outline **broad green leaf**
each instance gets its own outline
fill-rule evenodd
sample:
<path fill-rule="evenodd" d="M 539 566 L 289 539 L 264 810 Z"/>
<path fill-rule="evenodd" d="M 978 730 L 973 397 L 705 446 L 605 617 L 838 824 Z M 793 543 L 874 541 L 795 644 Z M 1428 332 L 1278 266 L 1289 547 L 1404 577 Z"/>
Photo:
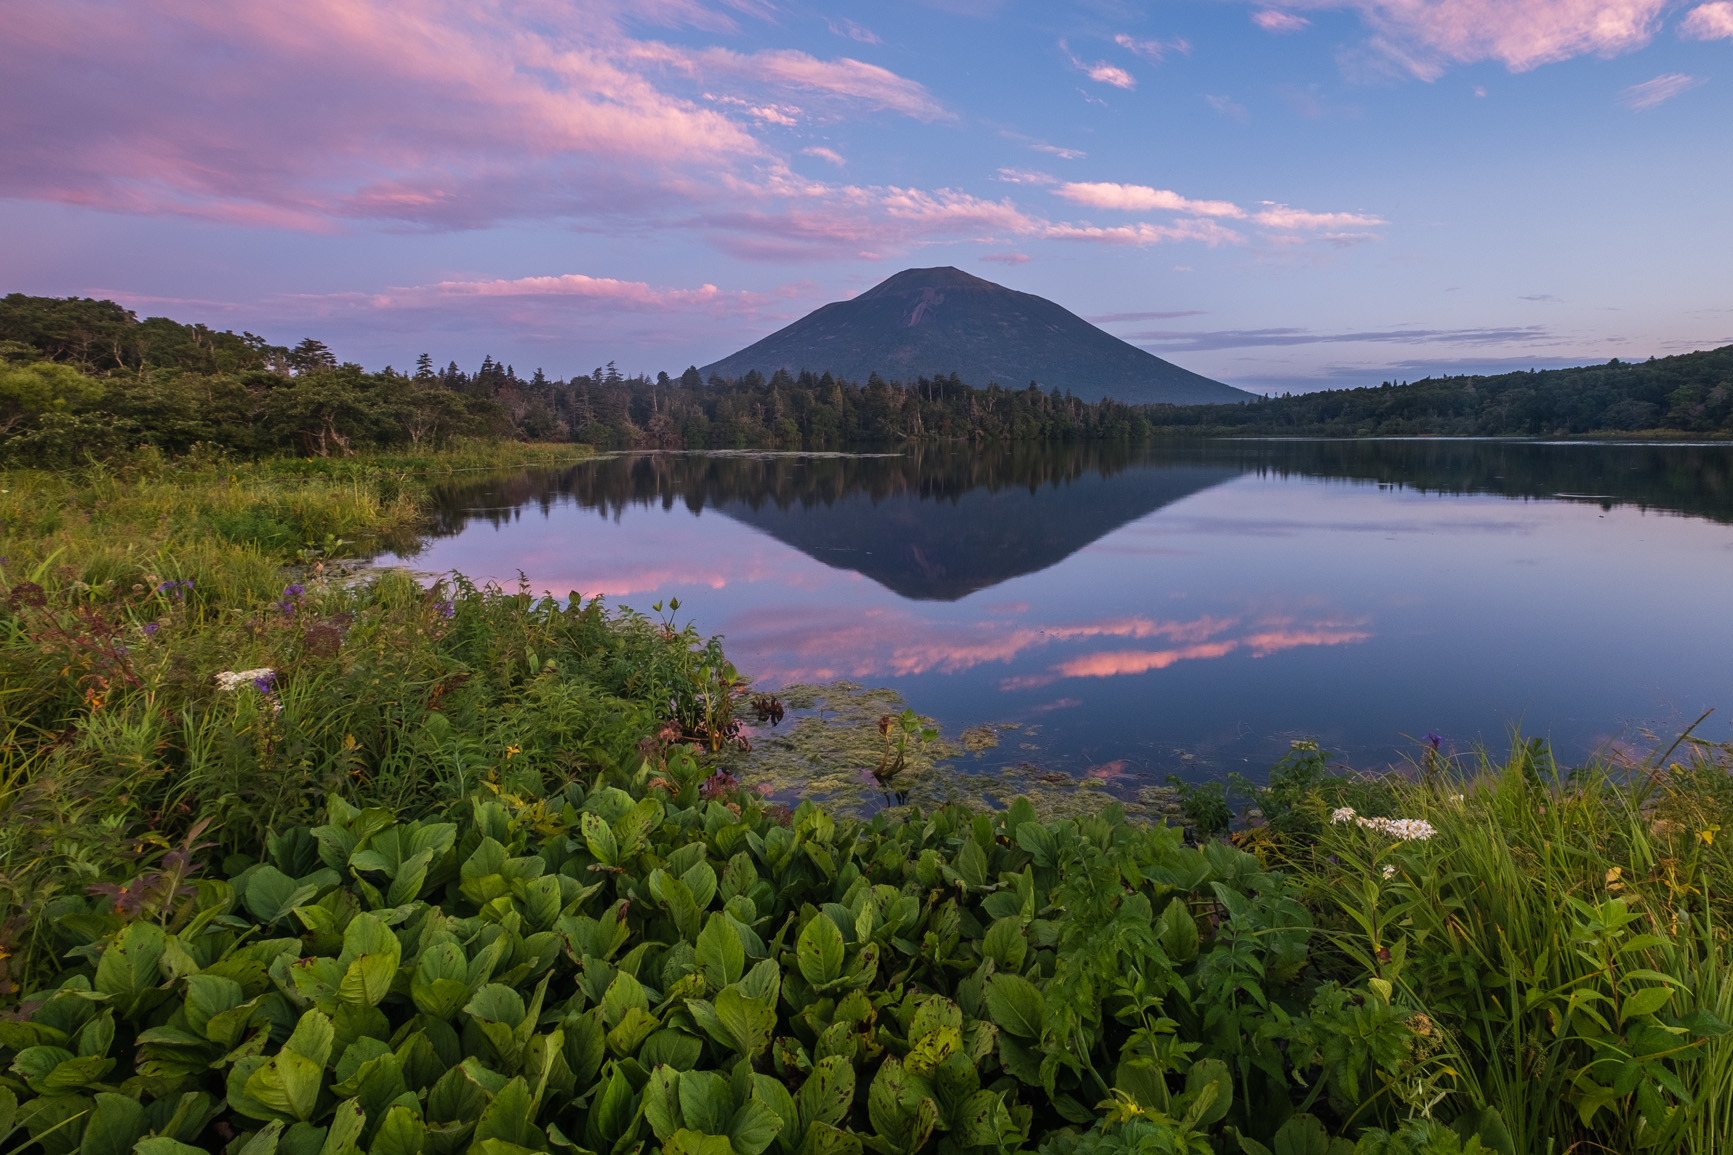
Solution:
<path fill-rule="evenodd" d="M 985 999 L 989 1015 L 994 1023 L 1006 1032 L 1027 1039 L 1038 1039 L 1041 1034 L 1043 1003 L 1039 990 L 1028 980 L 1018 974 L 996 974 L 988 981 L 985 992 Z"/>
<path fill-rule="evenodd" d="M 476 1127 L 475 1137 L 478 1142 L 495 1138 L 524 1148 L 538 1146 L 542 1137 L 535 1123 L 531 1091 L 523 1078 L 514 1078 L 498 1093 L 483 1113 Z"/>
<path fill-rule="evenodd" d="M 637 1058 L 642 1065 L 653 1068 L 661 1064 L 680 1071 L 692 1069 L 701 1057 L 703 1048 L 701 1040 L 680 1030 L 670 1029 L 660 1029 L 650 1035 L 638 1049 Z"/>
<path fill-rule="evenodd" d="M 356 1099 L 347 1099 L 337 1105 L 319 1155 L 357 1155 L 359 1141 L 365 1126 L 366 1114 Z"/>
<path fill-rule="evenodd" d="M 603 865 L 619 866 L 620 854 L 617 840 L 607 821 L 596 813 L 586 812 L 581 816 L 580 827 L 590 853 Z"/>
<path fill-rule="evenodd" d="M 165 952 L 165 933 L 156 923 L 139 921 L 129 924 L 104 950 L 97 967 L 94 988 L 98 992 L 111 996 L 114 1005 L 122 1009 L 132 1007 L 145 992 L 155 987 L 160 980 L 159 962 Z"/>
<path fill-rule="evenodd" d="M 95 1095 L 95 1106 L 89 1117 L 79 1150 L 81 1155 L 130 1155 L 134 1145 L 149 1129 L 144 1106 L 129 1096 L 105 1092 Z"/>
<path fill-rule="evenodd" d="M 816 1123 L 838 1124 L 843 1120 L 854 1100 L 855 1086 L 855 1073 L 851 1062 L 838 1055 L 817 1061 L 802 1087 L 798 1097 L 799 1119 L 807 1128 Z"/>
<path fill-rule="evenodd" d="M 131 1150 L 137 1155 L 207 1155 L 204 1149 L 195 1147 L 166 1136 L 154 1136 L 139 1140 Z"/>
<path fill-rule="evenodd" d="M 757 1100 L 749 1099 L 737 1109 L 727 1126 L 726 1133 L 737 1155 L 761 1155 L 774 1141 L 784 1125 L 782 1118 L 770 1108 Z"/>
<path fill-rule="evenodd" d="M 683 1073 L 677 1086 L 682 1124 L 685 1128 L 711 1135 L 726 1134 L 735 1106 L 728 1081 L 716 1072 L 703 1070 Z"/>
<path fill-rule="evenodd" d="M 810 919 L 798 938 L 796 954 L 799 969 L 809 983 L 819 986 L 835 982 L 841 978 L 845 956 L 845 945 L 840 930 L 830 918 L 821 912 Z"/>
<path fill-rule="evenodd" d="M 981 951 L 983 957 L 994 961 L 1001 970 L 1015 973 L 1020 971 L 1027 952 L 1021 917 L 1004 917 L 996 920 L 988 929 L 982 940 Z"/>
<path fill-rule="evenodd" d="M 79 1057 L 60 1047 L 38 1046 L 21 1051 L 14 1059 L 11 1069 L 25 1079 L 28 1085 L 39 1094 L 50 1095 L 74 1090 L 98 1082 L 114 1065 L 114 1060 L 102 1057 Z"/>
<path fill-rule="evenodd" d="M 1186 1091 L 1177 1104 L 1175 1109 L 1183 1112 L 1182 1125 L 1198 1129 L 1207 1129 L 1224 1118 L 1232 1105 L 1232 1078 L 1226 1063 L 1218 1059 L 1205 1059 L 1195 1062 L 1187 1072 Z"/>
<path fill-rule="evenodd" d="M 809 1128 L 798 1151 L 798 1155 L 862 1155 L 862 1143 L 858 1136 L 825 1123 L 818 1123 Z"/>
<path fill-rule="evenodd" d="M 242 901 L 248 911 L 265 926 L 269 926 L 285 918 L 296 908 L 311 901 L 319 891 L 316 886 L 297 882 L 273 866 L 264 863 L 249 874 Z"/>
<path fill-rule="evenodd" d="M 404 1105 L 394 1105 L 386 1112 L 369 1148 L 369 1155 L 421 1155 L 427 1143 L 427 1127 L 417 1112 Z"/>
<path fill-rule="evenodd" d="M 744 973 L 746 956 L 744 946 L 732 922 L 726 914 L 712 913 L 698 939 L 696 949 L 696 959 L 712 989 L 719 989 L 739 981 Z"/>
<path fill-rule="evenodd" d="M 1057 843 L 1053 833 L 1037 821 L 1024 821 L 1015 828 L 1015 839 L 1020 847 L 1031 854 L 1034 863 L 1037 867 L 1050 868 L 1057 865 Z"/>
<path fill-rule="evenodd" d="M 1626 998 L 1620 1010 L 1620 1021 L 1623 1022 L 1631 1018 L 1655 1013 L 1669 1002 L 1673 993 L 1671 988 L 1663 986 L 1645 988 L 1635 991 Z"/>
<path fill-rule="evenodd" d="M 718 993 L 714 1005 L 716 1016 L 733 1041 L 732 1045 L 748 1059 L 752 1059 L 769 1047 L 776 1022 L 776 1011 L 765 1002 L 747 997 L 732 987 Z"/>
<path fill-rule="evenodd" d="M 664 1155 L 731 1155 L 732 1149 L 727 1137 L 706 1135 L 690 1130 L 681 1130 L 674 1133 L 662 1148 Z"/>
<path fill-rule="evenodd" d="M 645 1119 L 657 1139 L 665 1142 L 682 1124 L 679 1094 L 682 1074 L 667 1066 L 657 1066 L 651 1071 L 649 1079 L 642 1091 L 642 1102 Z"/>
<path fill-rule="evenodd" d="M 1184 897 L 1175 897 L 1167 906 L 1157 921 L 1156 932 L 1165 953 L 1176 963 L 1186 963 L 1195 958 L 1198 952 L 1200 940 L 1198 928 Z"/>

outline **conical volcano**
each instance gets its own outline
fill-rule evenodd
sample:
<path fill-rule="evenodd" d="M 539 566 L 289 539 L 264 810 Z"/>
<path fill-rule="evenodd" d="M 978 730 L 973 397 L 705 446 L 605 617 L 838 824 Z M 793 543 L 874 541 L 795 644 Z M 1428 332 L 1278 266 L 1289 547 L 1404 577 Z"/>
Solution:
<path fill-rule="evenodd" d="M 768 376 L 777 370 L 827 372 L 846 380 L 864 381 L 870 374 L 905 382 L 957 374 L 964 383 L 981 388 L 991 383 L 1021 389 L 1033 381 L 1047 389 L 1063 389 L 1086 401 L 1109 398 L 1129 403 L 1239 403 L 1253 395 L 1179 367 L 1103 331 L 1050 300 L 1003 287 L 950 266 L 902 271 L 853 299 L 829 304 L 738 352 L 700 370 L 735 378 L 755 369 Z"/>

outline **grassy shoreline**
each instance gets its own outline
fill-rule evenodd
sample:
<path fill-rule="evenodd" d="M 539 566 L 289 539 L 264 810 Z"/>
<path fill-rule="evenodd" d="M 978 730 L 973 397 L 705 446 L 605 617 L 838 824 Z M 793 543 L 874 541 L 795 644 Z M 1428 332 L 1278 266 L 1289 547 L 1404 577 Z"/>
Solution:
<path fill-rule="evenodd" d="M 1249 792 L 1263 823 L 1201 846 L 1117 807 L 1047 819 L 1024 798 L 997 812 L 957 805 L 873 817 L 772 803 L 728 772 L 741 680 L 714 639 L 632 612 L 386 572 L 349 584 L 320 568 L 349 542 L 414 534 L 430 482 L 457 469 L 570 460 L 569 448 L 473 446 L 426 458 L 236 462 L 140 458 L 114 471 L 0 474 L 0 985 L 0 1138 L 33 1150 L 296 1152 L 664 1151 L 668 1155 L 981 1155 L 1535 1153 L 1588 1149 L 1719 1152 L 1733 1126 L 1733 865 L 1719 831 L 1733 822 L 1729 749 L 1686 741 L 1667 765 L 1558 767 L 1537 743 L 1499 760 L 1426 757 L 1408 777 L 1344 778 L 1304 743 Z M 912 712 L 890 722 L 885 747 L 926 741 Z"/>

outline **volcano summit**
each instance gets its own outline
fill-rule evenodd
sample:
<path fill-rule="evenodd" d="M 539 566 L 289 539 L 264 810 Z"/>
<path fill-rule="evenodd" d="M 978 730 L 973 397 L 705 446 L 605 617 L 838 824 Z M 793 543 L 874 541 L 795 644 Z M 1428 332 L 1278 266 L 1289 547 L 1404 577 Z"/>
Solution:
<path fill-rule="evenodd" d="M 737 377 L 755 369 L 768 376 L 778 370 L 828 372 L 844 379 L 863 381 L 871 374 L 906 382 L 956 373 L 967 385 L 983 387 L 991 383 L 1018 390 L 1033 381 L 1048 389 L 1063 389 L 1084 400 L 1113 399 L 1129 403 L 1207 404 L 1244 402 L 1253 395 L 1174 365 L 1103 331 L 1055 303 L 1035 295 L 1015 291 L 949 266 L 902 271 L 851 300 L 831 303 L 738 352 L 702 368 L 701 373 Z"/>

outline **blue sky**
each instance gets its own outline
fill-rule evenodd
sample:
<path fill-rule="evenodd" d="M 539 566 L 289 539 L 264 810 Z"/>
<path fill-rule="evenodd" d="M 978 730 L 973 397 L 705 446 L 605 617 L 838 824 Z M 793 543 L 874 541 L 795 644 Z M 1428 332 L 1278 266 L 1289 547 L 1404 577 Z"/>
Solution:
<path fill-rule="evenodd" d="M 111 296 L 138 310 L 295 340 L 317 334 L 348 360 L 404 366 L 421 351 L 472 366 L 485 354 L 562 377 L 607 362 L 650 372 L 714 360 L 826 302 L 854 294 L 905 267 L 948 264 L 1051 299 L 1178 364 L 1251 389 L 1298 390 L 1448 372 L 1639 358 L 1733 343 L 1733 4 L 1626 0 L 1300 0 L 1294 3 L 954 0 L 813 4 L 766 0 L 262 0 L 238 7 L 197 0 L 13 0 L 4 7 L 10 50 L 0 79 L 0 291 Z"/>

